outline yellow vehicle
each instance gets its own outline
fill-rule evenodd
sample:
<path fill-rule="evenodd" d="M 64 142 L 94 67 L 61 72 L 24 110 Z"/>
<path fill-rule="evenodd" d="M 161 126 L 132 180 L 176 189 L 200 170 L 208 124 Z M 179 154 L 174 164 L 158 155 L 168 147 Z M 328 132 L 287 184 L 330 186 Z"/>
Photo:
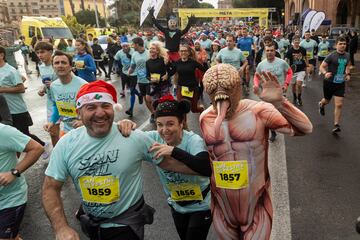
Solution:
<path fill-rule="evenodd" d="M 103 35 L 103 29 L 101 28 L 90 28 L 86 29 L 86 37 L 88 34 L 92 34 L 94 36 L 92 37 L 97 37 L 101 35 Z"/>
<path fill-rule="evenodd" d="M 22 18 L 20 31 L 21 30 L 21 35 L 25 36 L 25 42 L 28 46 L 31 42 L 32 37 L 36 36 L 37 37 L 41 37 L 44 39 L 48 39 L 53 38 L 57 43 L 60 38 L 69 39 L 73 39 L 73 36 L 69 28 L 61 18 L 33 17 L 23 16 Z"/>
<path fill-rule="evenodd" d="M 95 37 L 99 37 L 101 35 L 109 35 L 113 33 L 113 31 L 117 31 L 113 28 L 90 28 L 86 29 L 86 37 L 88 34 L 92 34 L 94 38 Z"/>

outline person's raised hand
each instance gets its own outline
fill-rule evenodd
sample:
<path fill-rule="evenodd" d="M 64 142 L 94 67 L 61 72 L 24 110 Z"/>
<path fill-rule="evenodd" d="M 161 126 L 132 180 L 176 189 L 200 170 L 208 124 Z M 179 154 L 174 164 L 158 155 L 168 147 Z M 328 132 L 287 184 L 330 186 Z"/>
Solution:
<path fill-rule="evenodd" d="M 153 6 L 151 7 L 149 7 L 148 10 L 150 15 L 153 16 L 154 16 L 154 14 L 155 10 Z"/>
<path fill-rule="evenodd" d="M 270 72 L 262 72 L 261 74 L 257 73 L 255 73 L 260 81 L 261 81 L 262 91 L 260 94 L 260 99 L 266 102 L 272 103 L 281 102 L 283 97 L 283 90 L 277 79 L 277 77 Z"/>

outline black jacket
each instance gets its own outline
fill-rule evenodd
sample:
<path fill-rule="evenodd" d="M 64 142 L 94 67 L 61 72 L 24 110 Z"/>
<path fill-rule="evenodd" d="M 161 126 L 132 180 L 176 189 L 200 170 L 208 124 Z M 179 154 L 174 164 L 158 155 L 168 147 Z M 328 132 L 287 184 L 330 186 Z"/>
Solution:
<path fill-rule="evenodd" d="M 349 52 L 354 53 L 356 53 L 358 48 L 358 36 L 355 36 L 351 38 L 349 44 Z"/>
<path fill-rule="evenodd" d="M 93 53 L 94 59 L 102 59 L 101 55 L 105 52 L 104 51 L 100 45 L 98 44 L 94 44 L 91 46 Z"/>

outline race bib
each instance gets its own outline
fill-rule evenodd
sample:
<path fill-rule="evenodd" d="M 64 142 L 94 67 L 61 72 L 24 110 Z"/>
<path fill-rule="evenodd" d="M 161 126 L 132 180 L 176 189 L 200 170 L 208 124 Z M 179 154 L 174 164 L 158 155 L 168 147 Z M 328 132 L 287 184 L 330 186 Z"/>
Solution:
<path fill-rule="evenodd" d="M 79 178 L 79 183 L 82 194 L 83 200 L 87 202 L 100 203 L 109 204 L 118 201 L 120 197 L 119 190 L 119 179 L 113 176 L 83 176 Z"/>
<path fill-rule="evenodd" d="M 85 65 L 85 63 L 82 59 L 81 61 L 75 61 L 75 67 L 78 69 L 84 69 Z"/>
<path fill-rule="evenodd" d="M 160 74 L 154 73 L 152 73 L 151 76 L 150 75 L 152 81 L 156 81 L 156 82 L 160 81 Z"/>
<path fill-rule="evenodd" d="M 249 51 L 242 51 L 242 52 L 245 58 L 246 56 L 246 59 L 249 55 L 250 54 Z"/>
<path fill-rule="evenodd" d="M 345 78 L 344 75 L 338 74 L 334 76 L 334 80 L 332 81 L 335 83 L 339 83 L 337 84 L 345 82 Z"/>
<path fill-rule="evenodd" d="M 184 86 L 182 86 L 181 89 L 181 95 L 185 97 L 193 98 L 194 92 L 195 91 L 190 91 L 188 87 Z"/>
<path fill-rule="evenodd" d="M 169 183 L 168 186 L 169 189 L 171 194 L 171 199 L 175 201 L 191 201 L 198 200 L 202 201 L 204 199 L 203 198 L 200 186 L 197 184 L 187 183 L 183 183 L 179 184 Z"/>
<path fill-rule="evenodd" d="M 311 51 L 307 51 L 306 54 L 307 58 L 309 59 L 313 59 L 313 52 Z"/>
<path fill-rule="evenodd" d="M 76 109 L 73 103 L 66 102 L 62 102 L 58 101 L 57 103 L 56 101 L 56 105 L 60 116 L 76 118 L 77 116 Z"/>
<path fill-rule="evenodd" d="M 249 183 L 248 170 L 248 163 L 245 159 L 240 161 L 213 161 L 213 168 L 215 179 L 216 187 L 220 188 L 229 189 L 242 189 L 248 187 Z"/>
<path fill-rule="evenodd" d="M 321 50 L 320 53 L 321 56 L 327 56 L 328 55 L 328 51 L 326 48 L 325 50 Z"/>

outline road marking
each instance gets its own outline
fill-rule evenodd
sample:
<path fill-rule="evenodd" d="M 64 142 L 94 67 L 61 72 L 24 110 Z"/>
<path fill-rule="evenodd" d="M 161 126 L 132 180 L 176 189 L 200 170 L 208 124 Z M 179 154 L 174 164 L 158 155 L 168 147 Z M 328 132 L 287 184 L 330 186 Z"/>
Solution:
<path fill-rule="evenodd" d="M 150 126 L 150 118 L 149 118 L 143 122 L 141 126 L 140 124 L 140 127 L 137 128 L 138 130 L 143 131 L 143 129 L 145 129 L 149 124 Z"/>

